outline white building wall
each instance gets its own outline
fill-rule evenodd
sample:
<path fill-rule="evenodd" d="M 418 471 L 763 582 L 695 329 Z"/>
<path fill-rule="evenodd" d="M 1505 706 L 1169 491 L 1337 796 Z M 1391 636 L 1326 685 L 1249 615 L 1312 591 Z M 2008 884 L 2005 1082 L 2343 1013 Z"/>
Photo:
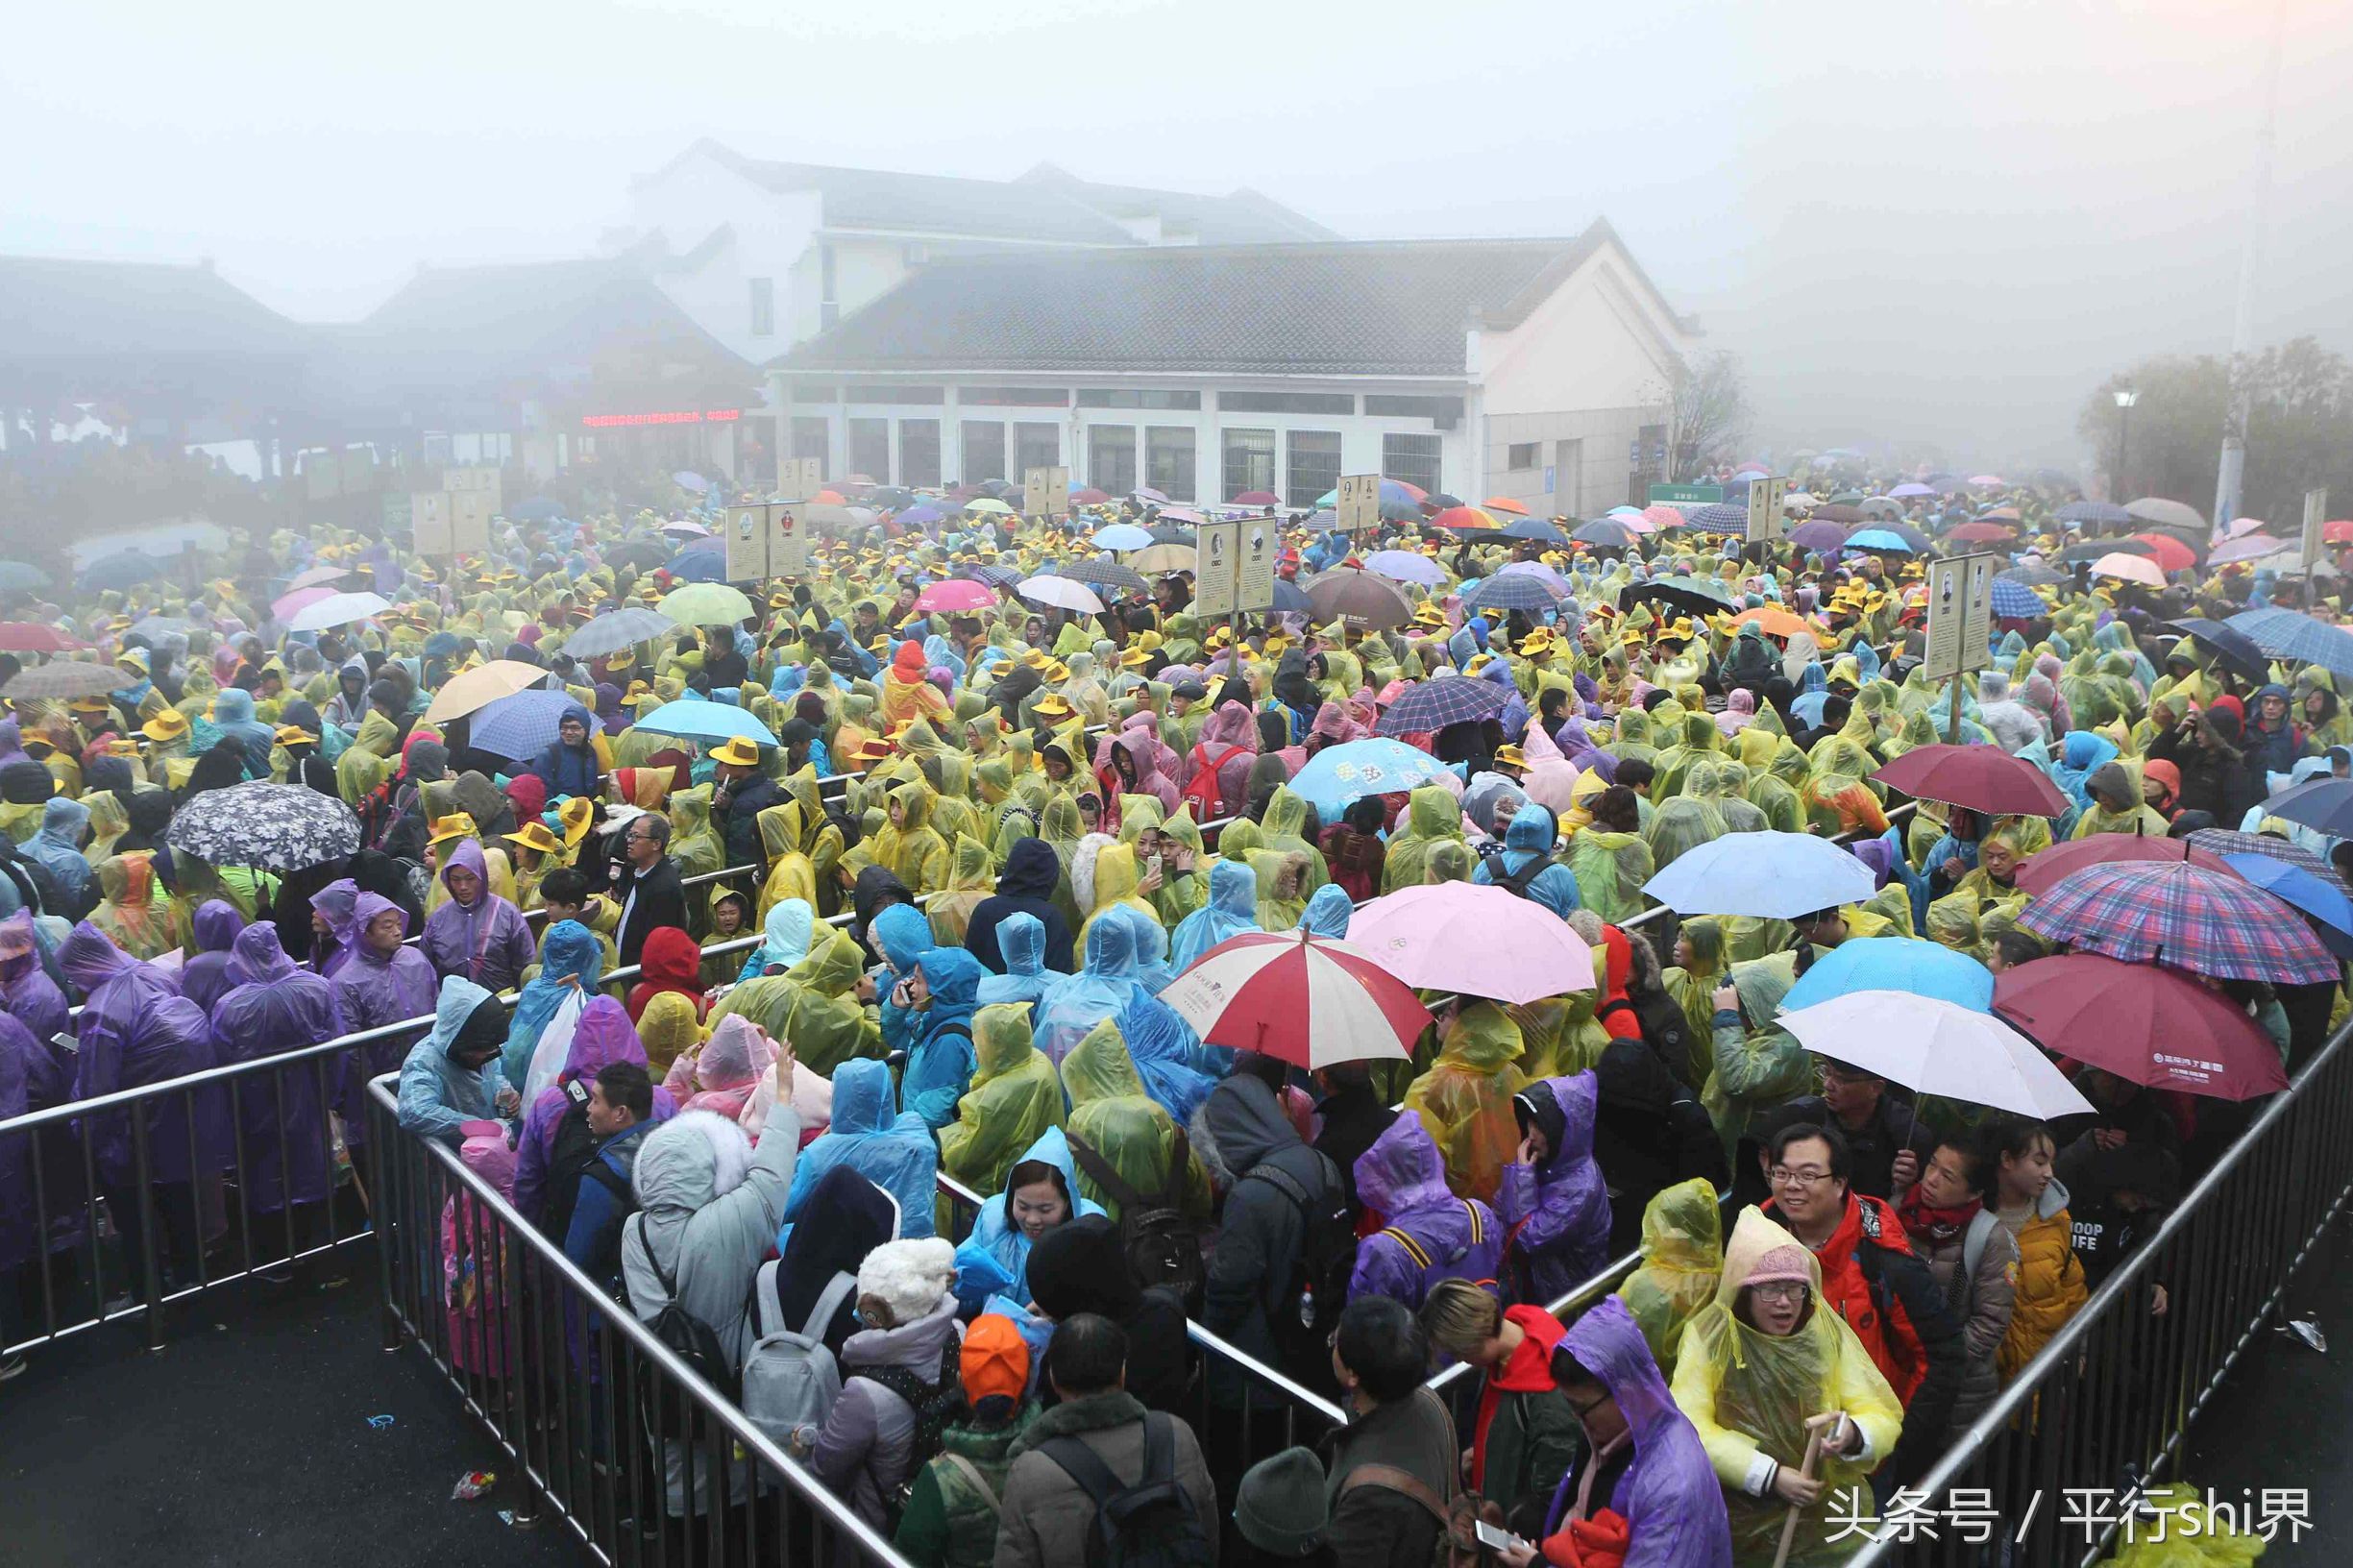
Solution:
<path fill-rule="evenodd" d="M 804 305 L 793 297 L 821 218 L 817 195 L 803 192 L 777 194 L 763 190 L 699 152 L 632 188 L 629 226 L 640 234 L 658 232 L 671 254 L 691 251 L 723 224 L 732 230 L 732 242 L 722 246 L 695 271 L 656 271 L 654 280 L 668 297 L 716 339 L 756 365 L 775 357 L 797 341 L 793 331 L 804 316 L 814 331 L 817 308 L 813 293 Z M 749 280 L 758 276 L 773 279 L 774 331 L 767 336 L 752 336 Z M 814 269 L 808 271 L 808 287 L 815 288 Z"/>

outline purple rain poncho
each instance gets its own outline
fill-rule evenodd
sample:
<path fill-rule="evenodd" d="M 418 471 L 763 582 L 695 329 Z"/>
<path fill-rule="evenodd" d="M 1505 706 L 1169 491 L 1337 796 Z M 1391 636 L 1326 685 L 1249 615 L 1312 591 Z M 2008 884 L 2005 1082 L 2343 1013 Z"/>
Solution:
<path fill-rule="evenodd" d="M 1397 1237 L 1380 1233 L 1360 1242 L 1349 1296 L 1388 1295 L 1417 1312 L 1430 1286 L 1446 1277 L 1493 1282 L 1503 1256 L 1504 1230 L 1486 1205 L 1456 1197 L 1447 1185 L 1443 1162 L 1420 1116 L 1400 1115 L 1356 1163 L 1355 1173 L 1360 1204 L 1384 1217 L 1386 1227 L 1408 1234 L 1428 1261 L 1426 1267 Z M 1472 1241 L 1475 1212 L 1480 1239 Z"/>
<path fill-rule="evenodd" d="M 191 921 L 196 951 L 184 963 L 180 980 L 180 993 L 208 1015 L 214 1005 L 235 984 L 228 977 L 233 946 L 246 923 L 238 910 L 225 899 L 211 899 L 199 906 Z"/>
<path fill-rule="evenodd" d="M 536 960 L 536 944 L 521 913 L 514 904 L 491 892 L 482 847 L 475 840 L 458 840 L 438 873 L 446 889 L 452 870 L 469 870 L 481 884 L 472 907 L 462 905 L 453 896 L 427 917 L 421 946 L 437 976 L 460 975 L 497 993 L 515 988 L 524 969 Z"/>
<path fill-rule="evenodd" d="M 527 1220 L 539 1223 L 557 1128 L 570 1103 L 564 1086 L 576 1081 L 592 1081 L 604 1066 L 623 1062 L 648 1066 L 645 1049 L 622 1004 L 608 996 L 596 996 L 582 1008 L 557 1086 L 543 1090 L 527 1109 L 517 1144 L 517 1161 L 512 1202 Z M 668 1090 L 654 1086 L 652 1124 L 666 1121 L 676 1113 L 676 1102 Z"/>
<path fill-rule="evenodd" d="M 81 1100 L 200 1072 L 216 1065 L 209 1021 L 202 1011 L 180 994 L 168 975 L 120 950 L 99 928 L 86 920 L 76 925 L 59 948 L 58 959 L 69 982 L 87 997 L 81 1016 L 74 1098 Z M 213 1086 L 180 1095 L 157 1096 L 144 1110 L 151 1181 L 175 1183 L 225 1169 L 232 1146 L 230 1099 L 224 1088 Z M 130 1112 L 118 1111 L 91 1118 L 91 1139 L 100 1175 L 110 1186 L 127 1187 L 137 1178 Z"/>
<path fill-rule="evenodd" d="M 417 948 L 403 945 L 387 959 L 371 948 L 362 937 L 356 937 L 348 958 L 330 977 L 345 1030 L 355 1034 L 399 1022 L 430 1019 L 436 1003 L 437 980 L 429 962 Z M 396 1035 L 362 1048 L 358 1061 L 366 1078 L 399 1070 L 412 1040 Z M 400 913 L 397 905 L 376 894 L 360 893 L 354 910 L 354 931 L 357 935 L 382 912 Z"/>
<path fill-rule="evenodd" d="M 70 1079 L 73 1056 L 50 1043 L 57 1034 L 70 1032 L 72 1025 L 64 994 L 43 966 L 30 911 L 20 910 L 0 921 L 0 1002 L 11 1016 L 22 1023 Z M 70 1090 L 60 1098 L 70 1097 Z"/>
<path fill-rule="evenodd" d="M 1598 1098 L 1596 1075 L 1590 1071 L 1542 1080 L 1522 1091 L 1527 1095 L 1549 1094 L 1564 1115 L 1565 1129 L 1560 1147 L 1543 1165 L 1506 1164 L 1495 1206 L 1498 1217 L 1515 1230 L 1512 1245 L 1530 1274 L 1536 1305 L 1554 1302 L 1600 1272 L 1608 1262 L 1611 1213 L 1606 1184 L 1593 1155 Z"/>
<path fill-rule="evenodd" d="M 347 1107 L 348 1056 L 338 1054 L 275 1071 L 256 1071 L 234 1080 L 243 1184 L 250 1212 L 272 1214 L 288 1205 L 321 1202 L 330 1195 L 334 1172 L 330 1110 Z M 236 939 L 228 974 L 235 984 L 212 1009 L 214 1053 L 223 1066 L 294 1052 L 344 1033 L 331 984 L 321 976 L 300 968 L 283 952 L 275 923 L 265 920 L 251 923 Z"/>

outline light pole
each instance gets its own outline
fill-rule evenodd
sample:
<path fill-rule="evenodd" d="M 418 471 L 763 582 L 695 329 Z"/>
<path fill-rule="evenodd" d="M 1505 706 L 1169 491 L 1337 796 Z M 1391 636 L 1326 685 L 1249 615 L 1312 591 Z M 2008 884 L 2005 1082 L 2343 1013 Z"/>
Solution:
<path fill-rule="evenodd" d="M 2127 453 L 2127 429 L 2128 412 L 2138 403 L 2139 391 L 2119 389 L 2114 394 L 2115 404 L 2119 410 L 2119 450 L 2115 482 L 2120 493 L 2115 503 L 2123 504 L 2122 493 L 2125 487 L 2125 463 Z"/>

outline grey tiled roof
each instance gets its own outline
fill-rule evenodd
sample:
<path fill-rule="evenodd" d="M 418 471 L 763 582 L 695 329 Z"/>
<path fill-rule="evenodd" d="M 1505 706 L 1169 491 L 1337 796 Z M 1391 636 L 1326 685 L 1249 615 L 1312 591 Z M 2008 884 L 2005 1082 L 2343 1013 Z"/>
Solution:
<path fill-rule="evenodd" d="M 1202 245 L 1219 245 L 1337 240 L 1339 234 L 1245 186 L 1222 197 L 1083 180 L 1051 163 L 1041 163 L 1019 177 L 1023 183 L 1041 184 L 1065 192 L 1105 215 L 1126 219 L 1158 214 L 1165 233 L 1182 233 Z"/>
<path fill-rule="evenodd" d="M 1134 244 L 1127 230 L 1064 192 L 1044 184 L 860 169 L 750 159 L 716 143 L 704 142 L 704 151 L 755 184 L 773 191 L 815 189 L 821 194 L 823 222 L 828 228 L 878 230 L 1095 245 Z"/>
<path fill-rule="evenodd" d="M 0 363 L 70 361 L 86 363 L 110 356 L 278 356 L 302 355 L 309 345 L 307 330 L 281 316 L 204 266 L 0 256 Z"/>
<path fill-rule="evenodd" d="M 1142 248 L 951 258 L 932 265 L 777 362 L 785 369 L 939 369 L 1090 370 L 1461 376 L 1465 368 L 1465 331 L 1475 321 L 1499 326 L 1514 323 L 1612 233 L 1600 222 L 1577 238 Z"/>

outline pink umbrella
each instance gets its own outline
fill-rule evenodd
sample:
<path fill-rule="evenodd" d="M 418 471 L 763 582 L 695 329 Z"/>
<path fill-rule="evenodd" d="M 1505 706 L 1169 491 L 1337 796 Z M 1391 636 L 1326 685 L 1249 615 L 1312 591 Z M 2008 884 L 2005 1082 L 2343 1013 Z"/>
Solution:
<path fill-rule="evenodd" d="M 1210 1043 L 1249 1050 L 1311 1069 L 1345 1062 L 1408 1059 L 1413 1043 L 1432 1017 L 1411 992 L 1352 943 L 1317 939 L 1303 931 L 1294 933 L 1251 932 L 1230 939 L 1206 952 L 1158 994 Z"/>
<path fill-rule="evenodd" d="M 2259 532 L 2252 532 L 2233 539 L 2213 551 L 2209 557 L 2209 565 L 2222 565 L 2264 558 L 2295 548 L 2293 542 L 2275 538 Z"/>
<path fill-rule="evenodd" d="M 1644 507 L 1640 515 L 1647 527 L 1641 531 L 1654 531 L 1658 529 L 1679 527 L 1684 521 L 1683 513 L 1662 502 Z"/>
<path fill-rule="evenodd" d="M 1564 597 L 1570 593 L 1571 585 L 1556 569 L 1540 561 L 1514 561 L 1500 568 L 1499 576 L 1519 575 L 1535 576 L 1542 580 L 1557 595 Z"/>
<path fill-rule="evenodd" d="M 2112 576 L 2163 590 L 2167 585 L 2166 575 L 2158 563 L 2147 557 L 2121 551 L 2116 551 L 2100 556 L 2091 567 L 2093 575 Z"/>
<path fill-rule="evenodd" d="M 296 589 L 274 600 L 271 607 L 273 617 L 283 622 L 309 605 L 335 596 L 339 590 L 323 584 Z"/>
<path fill-rule="evenodd" d="M 2248 517 L 2240 517 L 2230 521 L 2221 531 L 2225 537 L 2235 539 L 2260 530 L 2267 527 L 2264 520 Z"/>
<path fill-rule="evenodd" d="M 1991 486 L 1998 487 L 2006 485 L 2007 481 L 1998 476 L 1987 474 L 1972 476 L 1968 481 L 1972 486 Z"/>
<path fill-rule="evenodd" d="M 977 611 L 989 608 L 997 602 L 996 592 L 985 583 L 964 578 L 952 578 L 930 584 L 916 599 L 914 608 L 920 613 Z"/>
<path fill-rule="evenodd" d="M 1349 942 L 1390 973 L 1410 986 L 1520 1003 L 1594 987 L 1591 948 L 1563 921 L 1546 917 L 1505 889 L 1459 881 L 1406 889 L 1359 907 L 1351 920 Z"/>

